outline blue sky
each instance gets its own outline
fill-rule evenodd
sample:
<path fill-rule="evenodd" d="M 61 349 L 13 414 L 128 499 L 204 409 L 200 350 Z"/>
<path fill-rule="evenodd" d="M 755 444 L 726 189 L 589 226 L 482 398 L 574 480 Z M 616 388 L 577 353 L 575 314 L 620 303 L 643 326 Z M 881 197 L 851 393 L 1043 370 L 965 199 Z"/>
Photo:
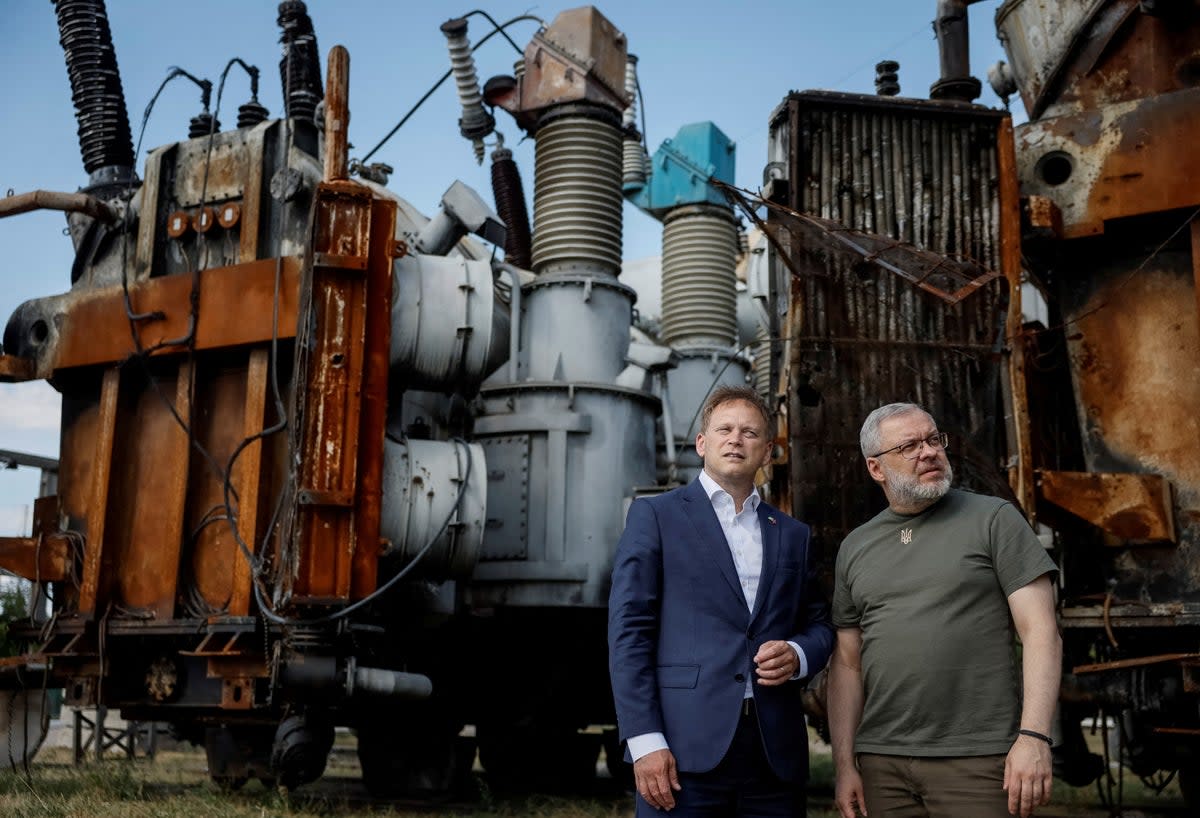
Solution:
<path fill-rule="evenodd" d="M 924 98 L 937 75 L 937 51 L 930 24 L 936 9 L 936 0 L 859 0 L 841 3 L 810 0 L 748 0 L 738 3 L 700 3 L 677 0 L 613 0 L 596 5 L 628 38 L 630 52 L 637 54 L 651 151 L 686 123 L 711 120 L 738 144 L 737 180 L 743 187 L 758 187 L 765 161 L 768 116 L 789 91 L 817 88 L 872 93 L 875 63 L 884 58 L 899 60 L 902 95 Z M 365 155 L 450 65 L 440 23 L 481 7 L 499 22 L 527 13 L 549 21 L 572 4 L 397 2 L 354 0 L 309 0 L 308 5 L 323 57 L 337 43 L 350 50 L 351 156 Z M 261 69 L 259 100 L 276 116 L 281 110 L 276 3 L 263 0 L 108 0 L 108 13 L 136 143 L 145 107 L 172 65 L 216 82 L 229 59 L 237 56 Z M 40 189 L 72 192 L 86 182 L 76 135 L 76 122 L 52 4 L 46 0 L 0 0 L 0 29 L 6 34 L 1 56 L 0 195 Z M 441 194 L 458 178 L 490 198 L 489 168 L 476 166 L 469 143 L 458 136 L 459 109 L 452 82 L 447 82 L 373 158 L 395 168 L 390 186 L 427 214 L 436 211 Z M 0 219 L 0 326 L 23 300 L 67 291 L 72 254 L 61 213 L 35 213 Z M 57 456 L 58 402 L 53 389 L 41 382 L 0 386 L 0 448 Z M 201 110 L 196 86 L 177 80 L 164 91 L 149 121 L 137 161 L 140 175 L 147 150 L 186 137 L 188 120 Z M 0 535 L 20 533 L 37 487 L 37 474 L 29 470 L 0 471 Z M 983 80 L 989 65 L 1004 57 L 992 26 L 998 0 L 971 6 L 972 73 Z M 662 234 L 658 223 L 627 205 L 624 230 L 624 258 L 632 260 L 658 254 Z M 517 52 L 498 35 L 475 53 L 480 79 L 511 72 Z M 523 173 L 527 196 L 532 192 L 533 151 L 506 113 L 496 119 Z M 227 82 L 219 118 L 229 127 L 249 94 L 246 76 L 235 69 Z M 522 49 L 536 30 L 537 22 L 520 22 L 507 30 Z M 474 44 L 491 28 L 482 17 L 472 17 L 468 34 Z M 984 81 L 983 105 L 1000 105 Z"/>

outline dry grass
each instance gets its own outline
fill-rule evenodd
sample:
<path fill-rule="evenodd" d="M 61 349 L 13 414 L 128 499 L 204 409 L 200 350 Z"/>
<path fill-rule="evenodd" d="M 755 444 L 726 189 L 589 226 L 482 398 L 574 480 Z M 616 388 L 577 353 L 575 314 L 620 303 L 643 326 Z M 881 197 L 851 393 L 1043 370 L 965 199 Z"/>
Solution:
<path fill-rule="evenodd" d="M 222 792 L 208 780 L 203 753 L 192 751 L 159 752 L 156 761 L 112 759 L 74 767 L 68 750 L 45 750 L 27 776 L 23 770 L 0 770 L 0 816 L 7 818 L 210 818 L 266 818 L 273 815 L 300 818 L 360 818 L 383 815 L 405 818 L 625 818 L 633 815 L 631 798 L 610 789 L 591 799 L 541 796 L 503 797 L 489 792 L 482 778 L 478 799 L 470 803 L 408 804 L 374 804 L 365 798 L 351 746 L 334 753 L 325 778 L 294 794 L 265 789 L 256 781 L 236 793 Z M 829 808 L 832 791 L 832 766 L 828 755 L 819 751 L 813 755 L 811 818 L 836 818 L 836 812 Z M 1126 774 L 1125 803 L 1130 806 L 1169 807 L 1183 804 L 1177 786 L 1173 784 L 1159 796 L 1146 789 L 1139 780 Z M 1074 790 L 1056 782 L 1053 804 L 1070 809 L 1093 810 L 1100 804 L 1095 786 Z"/>

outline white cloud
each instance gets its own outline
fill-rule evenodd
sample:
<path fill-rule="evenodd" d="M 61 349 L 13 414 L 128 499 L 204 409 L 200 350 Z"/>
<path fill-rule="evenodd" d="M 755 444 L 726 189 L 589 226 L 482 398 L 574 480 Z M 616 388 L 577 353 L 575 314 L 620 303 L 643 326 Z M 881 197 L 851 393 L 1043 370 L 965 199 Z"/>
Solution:
<path fill-rule="evenodd" d="M 57 452 L 57 443 L 61 414 L 61 399 L 58 393 L 44 381 L 16 384 L 0 384 L 0 448 L 4 448 L 52 456 Z"/>

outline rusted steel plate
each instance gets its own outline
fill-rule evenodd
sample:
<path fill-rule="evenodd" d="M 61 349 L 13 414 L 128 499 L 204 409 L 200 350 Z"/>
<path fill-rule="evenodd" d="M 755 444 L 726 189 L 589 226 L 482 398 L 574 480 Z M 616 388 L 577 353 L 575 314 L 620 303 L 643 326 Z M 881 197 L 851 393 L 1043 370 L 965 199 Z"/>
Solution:
<path fill-rule="evenodd" d="M 313 331 L 303 339 L 304 358 L 298 372 L 303 379 L 297 400 L 302 409 L 300 424 L 299 493 L 314 497 L 353 497 L 357 489 L 360 419 L 368 285 L 364 273 L 343 261 L 349 257 L 360 257 L 365 271 L 370 248 L 372 197 L 368 188 L 349 182 L 326 182 L 318 188 L 312 253 L 315 259 L 325 254 L 340 257 L 337 266 L 312 266 L 310 300 L 302 319 Z M 295 588 L 296 601 L 325 603 L 349 598 L 352 559 L 357 545 L 353 506 L 299 505 L 296 513 L 300 542 Z"/>
<path fill-rule="evenodd" d="M 1092 275 L 1087 289 L 1080 288 L 1064 297 L 1064 313 L 1069 325 L 1068 345 L 1088 468 L 1097 471 L 1146 471 L 1164 475 L 1184 497 L 1200 495 L 1200 460 L 1197 456 L 1197 443 L 1200 439 L 1200 379 L 1196 365 L 1200 358 L 1200 322 L 1197 317 L 1191 256 L 1176 252 L 1160 252 L 1149 261 L 1137 251 L 1131 256 L 1118 255 L 1080 257 L 1077 261 Z M 1196 508 L 1194 499 L 1186 502 L 1182 508 Z"/>
<path fill-rule="evenodd" d="M 257 550 L 259 499 L 262 482 L 263 442 L 257 439 L 242 450 L 235 465 L 231 478 L 237 486 L 237 526 L 242 543 L 249 554 L 243 553 L 241 546 L 229 549 L 233 559 L 233 575 L 227 614 L 241 616 L 248 614 L 251 593 L 252 571 L 250 560 Z M 251 351 L 246 375 L 245 404 L 243 419 L 243 438 L 248 440 L 260 434 L 264 430 L 269 371 L 269 351 L 264 348 Z"/>
<path fill-rule="evenodd" d="M 1016 178 L 1016 161 L 1012 121 L 1006 117 L 998 123 L 997 154 L 999 177 L 998 204 L 1000 212 L 999 235 L 1001 270 L 1008 284 L 1008 311 L 1005 324 L 1005 339 L 1008 345 L 1006 378 L 1002 379 L 1006 394 L 1004 404 L 1009 413 L 1006 419 L 1007 445 L 1010 461 L 1016 465 L 1009 471 L 1008 480 L 1019 504 L 1032 523 L 1036 522 L 1036 510 L 1026 370 L 1025 337 L 1021 330 L 1023 320 L 1021 276 L 1022 272 L 1020 206 L 1020 195 Z"/>
<path fill-rule="evenodd" d="M 388 379 L 391 339 L 391 306 L 393 302 L 393 249 L 397 208 L 391 200 L 376 199 L 372 204 L 369 261 L 367 276 L 368 298 L 367 302 L 364 353 L 364 368 L 359 429 L 358 487 L 356 517 L 356 548 L 352 564 L 351 597 L 361 599 L 376 588 L 378 560 L 382 550 L 380 527 L 383 488 L 382 484 L 383 456 L 388 397 Z"/>
<path fill-rule="evenodd" d="M 1129 542 L 1174 541 L 1176 537 L 1169 484 L 1162 476 L 1153 474 L 1125 474 L 1082 472 L 1043 471 L 1038 471 L 1038 490 L 1043 499 L 1072 513 L 1120 539 Z"/>
<path fill-rule="evenodd" d="M 113 452 L 121 383 L 121 369 L 112 367 L 104 373 L 99 404 L 99 417 L 91 460 L 89 495 L 86 510 L 83 574 L 80 587 L 79 610 L 84 617 L 94 617 L 97 610 L 108 602 L 108 591 L 112 578 L 101 568 L 104 552 Z"/>
<path fill-rule="evenodd" d="M 35 379 L 36 375 L 35 362 L 30 359 L 10 355 L 0 354 L 0 382 L 21 382 Z"/>
<path fill-rule="evenodd" d="M 1200 127 L 1200 89 L 1187 89 L 1144 99 L 1111 104 L 1102 108 L 1026 123 L 1017 128 L 1020 182 L 1022 193 L 1050 198 L 1061 209 L 1064 238 L 1102 233 L 1105 220 L 1200 205 L 1200 188 L 1193 181 L 1200 176 L 1200 153 L 1192 149 L 1192 137 Z"/>
<path fill-rule="evenodd" d="M 288 257 L 280 259 L 268 259 L 200 272 L 200 297 L 194 349 L 201 350 L 271 341 L 273 331 L 272 320 L 276 297 L 276 269 L 279 264 L 278 309 L 278 338 L 294 336 L 300 260 Z M 50 365 L 54 370 L 121 361 L 135 353 L 120 287 L 80 294 L 64 317 L 59 345 Z M 162 311 L 165 319 L 140 323 L 141 346 L 148 349 L 165 340 L 185 337 L 189 334 L 191 275 L 176 275 L 151 279 L 130 287 L 130 295 L 135 313 Z M 183 352 L 181 347 L 168 347 L 155 354 Z"/>

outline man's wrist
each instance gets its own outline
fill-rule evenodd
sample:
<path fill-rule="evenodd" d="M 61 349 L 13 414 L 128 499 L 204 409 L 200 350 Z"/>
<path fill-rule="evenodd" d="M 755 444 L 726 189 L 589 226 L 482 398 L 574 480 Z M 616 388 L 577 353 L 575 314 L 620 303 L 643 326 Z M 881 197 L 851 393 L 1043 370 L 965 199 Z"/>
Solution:
<path fill-rule="evenodd" d="M 1018 730 L 1018 735 L 1027 737 L 1045 742 L 1048 747 L 1053 748 L 1054 743 L 1052 738 L 1048 735 L 1031 729 L 1022 728 Z"/>

